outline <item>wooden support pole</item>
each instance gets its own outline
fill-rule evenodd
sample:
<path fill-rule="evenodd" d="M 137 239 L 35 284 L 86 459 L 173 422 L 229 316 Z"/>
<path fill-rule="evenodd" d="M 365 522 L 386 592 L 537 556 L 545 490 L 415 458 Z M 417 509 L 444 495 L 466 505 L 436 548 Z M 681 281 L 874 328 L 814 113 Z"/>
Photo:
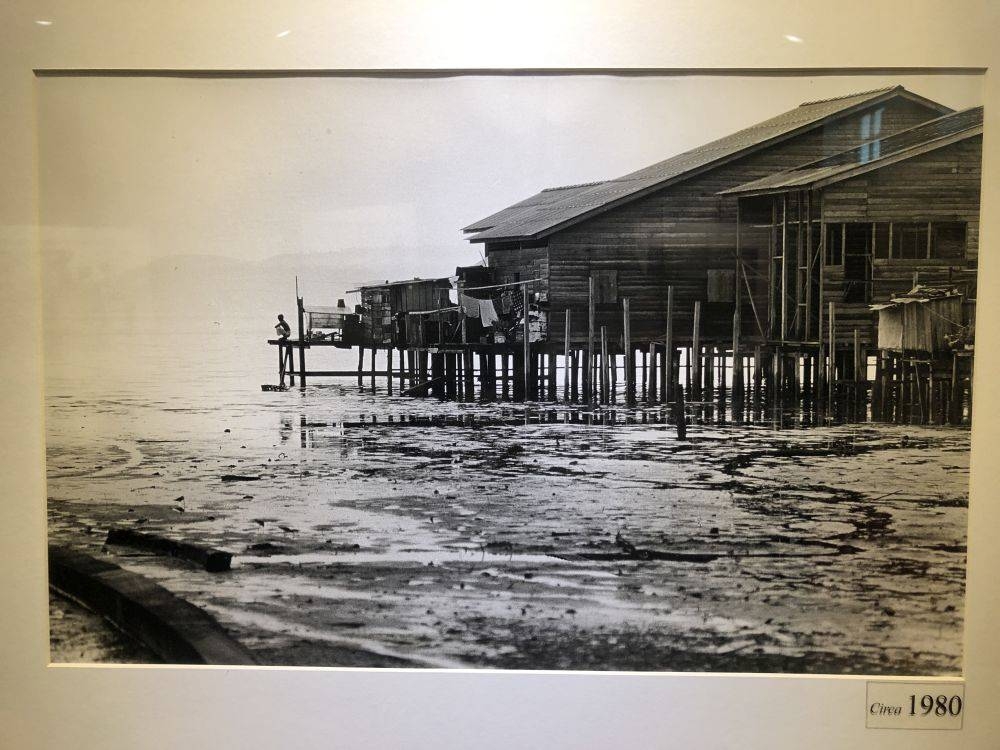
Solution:
<path fill-rule="evenodd" d="M 421 350 L 416 353 L 418 358 L 418 377 L 420 383 L 427 383 L 429 379 L 428 354 L 427 350 Z M 426 396 L 430 395 L 430 390 L 425 388 L 417 392 L 421 395 Z"/>
<path fill-rule="evenodd" d="M 754 350 L 754 371 L 753 375 L 754 379 L 754 408 L 755 412 L 759 412 L 763 403 L 763 377 L 764 371 L 762 346 L 756 346 Z"/>
<path fill-rule="evenodd" d="M 669 285 L 667 289 L 667 301 L 664 362 L 662 380 L 662 396 L 665 403 L 671 403 L 674 385 L 674 357 L 675 353 L 674 346 L 674 285 Z"/>
<path fill-rule="evenodd" d="M 371 351 L 370 376 L 370 386 L 373 394 L 375 391 L 376 367 L 376 361 L 377 347 L 373 344 Z"/>
<path fill-rule="evenodd" d="M 457 355 L 453 352 L 449 352 L 444 355 L 445 359 L 445 365 L 446 377 L 445 381 L 446 397 L 449 400 L 456 400 L 457 396 Z"/>
<path fill-rule="evenodd" d="M 691 381 L 691 385 L 693 389 L 692 400 L 701 401 L 701 379 L 702 375 L 701 364 L 700 326 L 701 322 L 701 301 L 694 301 L 694 307 L 691 354 L 689 361 L 689 366 Z"/>
<path fill-rule="evenodd" d="M 827 378 L 828 396 L 827 406 L 832 410 L 834 406 L 835 380 L 836 370 L 836 311 L 834 302 L 830 302 L 828 314 L 829 328 L 828 341 L 829 339 L 829 362 Z"/>
<path fill-rule="evenodd" d="M 445 355 L 441 352 L 435 352 L 430 355 L 431 375 L 431 395 L 442 399 L 445 395 L 445 388 L 444 384 L 445 376 Z"/>
<path fill-rule="evenodd" d="M 579 398 L 579 366 L 580 352 L 573 348 L 570 353 L 571 361 L 570 394 L 570 402 L 577 402 Z"/>
<path fill-rule="evenodd" d="M 606 326 L 600 326 L 600 395 L 599 402 L 604 404 L 609 403 L 609 386 L 610 372 L 608 360 L 607 333 Z"/>
<path fill-rule="evenodd" d="M 618 370 L 617 353 L 609 348 L 609 366 L 608 364 L 610 386 L 609 391 L 609 400 L 613 402 L 617 400 L 618 382 Z"/>
<path fill-rule="evenodd" d="M 595 326 L 596 319 L 594 279 L 592 274 L 589 279 L 588 306 L 588 334 L 585 365 L 583 369 L 583 377 L 584 403 L 591 404 L 594 387 L 593 378 Z"/>
<path fill-rule="evenodd" d="M 565 322 L 563 356 L 563 402 L 569 402 L 571 398 L 571 388 L 570 384 L 571 372 L 571 365 L 570 361 L 571 357 L 571 311 L 568 307 L 565 311 Z M 575 367 L 574 369 L 574 378 L 575 376 Z"/>
<path fill-rule="evenodd" d="M 626 297 L 622 300 L 623 306 L 623 346 L 625 358 L 625 394 L 626 404 L 630 406 L 634 405 L 636 400 L 635 355 L 632 347 L 631 336 L 630 299 Z"/>
<path fill-rule="evenodd" d="M 522 287 L 523 319 L 523 356 L 524 362 L 523 366 L 524 390 L 525 392 L 524 399 L 527 400 L 533 397 L 531 383 L 531 355 L 530 334 L 529 311 L 529 294 L 526 282 Z"/>
<path fill-rule="evenodd" d="M 297 296 L 297 309 L 299 348 L 299 368 L 300 386 L 304 387 L 306 383 L 305 341 L 304 322 L 304 313 L 303 298 Z"/>
<path fill-rule="evenodd" d="M 812 190 L 806 192 L 806 269 L 805 310 L 806 314 L 805 325 L 805 341 L 812 341 L 812 314 L 813 298 L 812 289 L 813 267 L 815 262 L 812 249 Z"/>
<path fill-rule="evenodd" d="M 740 345 L 741 323 L 741 307 L 737 297 L 737 303 L 734 307 L 733 320 L 732 353 L 732 405 L 734 410 L 742 408 L 744 396 L 743 373 L 743 363 Z"/>
<path fill-rule="evenodd" d="M 657 400 L 657 355 L 658 357 L 656 342 L 649 342 L 648 360 L 649 366 L 646 399 L 647 403 L 651 404 L 655 404 Z"/>
<path fill-rule="evenodd" d="M 787 238 L 787 226 L 788 198 L 787 194 L 782 194 L 781 250 L 780 309 L 780 342 L 785 343 L 788 330 L 788 295 L 787 284 L 788 278 L 789 256 Z"/>
<path fill-rule="evenodd" d="M 464 388 L 464 397 L 465 401 L 470 402 L 474 400 L 475 396 L 475 381 L 474 383 L 475 367 L 474 354 L 471 346 L 467 345 L 463 350 Z M 480 380 L 482 377 L 482 370 L 480 370 Z"/>
<path fill-rule="evenodd" d="M 504 401 L 510 400 L 511 396 L 510 358 L 510 354 L 506 351 L 502 351 L 500 355 L 501 361 L 501 388 L 502 392 L 501 397 Z"/>
<path fill-rule="evenodd" d="M 546 353 L 547 361 L 547 378 L 548 382 L 547 393 L 547 399 L 550 401 L 555 401 L 557 397 L 557 355 L 553 347 Z"/>
<path fill-rule="evenodd" d="M 387 362 L 386 371 L 387 391 L 387 395 L 391 396 L 393 393 L 393 348 L 391 344 L 387 348 Z"/>
<path fill-rule="evenodd" d="M 641 363 L 641 387 L 638 388 L 638 397 L 642 400 L 647 400 L 648 396 L 648 364 L 647 353 L 644 349 L 639 351 Z"/>

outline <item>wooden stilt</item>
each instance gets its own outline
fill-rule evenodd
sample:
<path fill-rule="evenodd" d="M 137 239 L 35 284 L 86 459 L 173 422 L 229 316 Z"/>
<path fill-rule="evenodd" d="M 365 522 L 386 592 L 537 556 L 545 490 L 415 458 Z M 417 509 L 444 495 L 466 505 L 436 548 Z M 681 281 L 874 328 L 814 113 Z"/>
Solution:
<path fill-rule="evenodd" d="M 389 345 L 386 351 L 387 360 L 386 375 L 387 395 L 391 396 L 393 393 L 393 347 Z"/>
<path fill-rule="evenodd" d="M 445 372 L 445 395 L 448 400 L 455 400 L 457 396 L 457 369 L 456 356 L 454 352 L 448 352 L 444 354 Z"/>
<path fill-rule="evenodd" d="M 674 334 L 673 330 L 674 322 L 673 316 L 674 312 L 674 288 L 671 284 L 667 289 L 667 299 L 664 364 L 661 379 L 662 386 L 661 390 L 663 401 L 669 404 L 672 400 L 672 391 L 675 382 L 673 377 L 674 367 Z"/>
<path fill-rule="evenodd" d="M 632 348 L 631 334 L 630 301 L 627 297 L 623 299 L 623 347 L 625 358 L 625 396 L 626 404 L 630 406 L 634 405 L 636 400 L 635 354 Z"/>
<path fill-rule="evenodd" d="M 445 397 L 445 385 L 444 381 L 446 376 L 445 369 L 445 354 L 441 352 L 435 352 L 430 355 L 431 375 L 431 395 L 440 399 Z"/>
<path fill-rule="evenodd" d="M 522 284 L 523 324 L 523 361 L 524 396 L 525 400 L 532 398 L 531 377 L 531 352 L 530 335 L 529 312 L 529 296 L 527 284 Z"/>
<path fill-rule="evenodd" d="M 828 398 L 827 402 L 828 408 L 833 409 L 834 404 L 836 365 L 835 361 L 836 355 L 836 310 L 834 302 L 829 302 L 828 316 L 829 334 L 828 332 L 829 350 L 829 363 L 827 376 Z"/>
<path fill-rule="evenodd" d="M 609 384 L 610 370 L 608 364 L 608 355 L 606 326 L 601 326 L 600 331 L 600 357 L 601 361 L 600 374 L 600 397 L 599 402 L 603 404 L 609 403 Z"/>
<path fill-rule="evenodd" d="M 609 365 L 608 367 L 610 383 L 609 394 L 609 400 L 612 402 L 617 402 L 618 382 L 619 382 L 618 373 L 618 356 L 616 352 L 612 350 L 609 353 Z"/>
<path fill-rule="evenodd" d="M 474 353 L 471 347 L 467 344 L 463 352 L 464 400 L 470 402 L 474 400 L 475 386 L 475 368 Z M 480 377 L 482 377 L 482 367 L 480 370 Z"/>
<path fill-rule="evenodd" d="M 648 365 L 647 352 L 641 349 L 639 353 L 641 361 L 641 387 L 638 388 L 638 399 L 644 401 L 648 399 Z"/>
<path fill-rule="evenodd" d="M 593 376 L 594 362 L 594 344 L 596 319 L 594 279 L 592 275 L 589 279 L 588 306 L 588 335 L 585 365 L 583 369 L 583 379 L 584 403 L 591 404 L 594 388 Z"/>
<path fill-rule="evenodd" d="M 572 349 L 570 354 L 571 358 L 570 399 L 574 403 L 578 401 L 579 397 L 579 362 L 580 354 L 579 350 Z"/>
<path fill-rule="evenodd" d="M 700 336 L 701 314 L 701 301 L 694 301 L 694 312 L 692 338 L 691 355 L 689 362 L 689 367 L 691 374 L 691 385 L 694 389 L 692 395 L 692 400 L 700 401 L 702 396 L 701 389 L 701 379 L 702 375 L 701 366 L 701 351 Z"/>
<path fill-rule="evenodd" d="M 306 387 L 306 365 L 304 319 L 304 312 L 303 299 L 297 296 L 297 307 L 299 350 L 299 371 L 300 387 Z"/>
<path fill-rule="evenodd" d="M 571 387 L 570 385 L 571 375 L 571 312 L 568 307 L 565 312 L 565 321 L 563 356 L 563 402 L 569 402 L 571 398 Z M 572 376 L 575 380 L 575 365 L 572 369 Z"/>
<path fill-rule="evenodd" d="M 646 391 L 646 402 L 651 405 L 655 405 L 657 398 L 657 347 L 655 342 L 650 342 L 648 354 L 648 383 Z"/>
<path fill-rule="evenodd" d="M 547 399 L 550 401 L 555 401 L 557 397 L 557 356 L 554 349 L 550 349 L 546 354 L 547 362 L 547 378 L 548 382 L 547 393 Z"/>

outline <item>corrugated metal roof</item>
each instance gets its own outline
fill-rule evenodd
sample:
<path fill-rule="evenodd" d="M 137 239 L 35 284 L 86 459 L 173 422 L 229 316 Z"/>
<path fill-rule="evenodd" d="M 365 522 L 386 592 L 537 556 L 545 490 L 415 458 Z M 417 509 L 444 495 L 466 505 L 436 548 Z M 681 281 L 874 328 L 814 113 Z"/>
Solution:
<path fill-rule="evenodd" d="M 595 182 L 582 184 L 548 188 L 526 199 L 463 228 L 462 232 L 477 232 L 486 230 L 513 220 L 537 209 L 551 205 L 560 201 L 567 200 L 591 187 L 600 184 Z"/>
<path fill-rule="evenodd" d="M 897 133 L 858 146 L 830 157 L 789 170 L 764 177 L 720 192 L 719 195 L 744 195 L 777 192 L 848 179 L 859 172 L 878 168 L 982 133 L 983 107 L 975 107 L 938 118 Z"/>
<path fill-rule="evenodd" d="M 898 86 L 808 103 L 770 119 L 717 140 L 618 178 L 582 186 L 564 188 L 554 194 L 544 191 L 467 227 L 467 231 L 482 230 L 469 239 L 474 242 L 503 239 L 524 239 L 542 236 L 562 227 L 673 181 L 686 178 L 704 169 L 751 151 L 765 144 L 813 127 L 833 117 L 854 109 L 897 96 L 903 96 L 937 108 L 944 113 L 947 108 L 906 91 Z"/>

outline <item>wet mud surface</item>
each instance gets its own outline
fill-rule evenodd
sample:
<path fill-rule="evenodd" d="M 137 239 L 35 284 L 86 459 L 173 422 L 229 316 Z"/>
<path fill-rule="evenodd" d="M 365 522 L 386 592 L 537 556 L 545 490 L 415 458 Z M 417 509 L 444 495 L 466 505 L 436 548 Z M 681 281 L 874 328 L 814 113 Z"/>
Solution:
<path fill-rule="evenodd" d="M 954 428 L 859 425 L 777 430 L 767 426 L 690 425 L 686 442 L 654 414 L 625 414 L 613 424 L 587 424 L 587 414 L 553 406 L 539 414 L 500 405 L 469 405 L 371 395 L 339 384 L 283 393 L 253 394 L 221 404 L 190 406 L 179 400 L 50 398 L 48 455 L 50 539 L 107 556 L 209 611 L 263 663 L 293 665 L 475 667 L 534 669 L 753 671 L 925 675 L 961 672 L 969 434 Z M 102 543 L 113 525 L 221 548 L 234 554 L 232 571 L 209 574 L 193 565 Z"/>

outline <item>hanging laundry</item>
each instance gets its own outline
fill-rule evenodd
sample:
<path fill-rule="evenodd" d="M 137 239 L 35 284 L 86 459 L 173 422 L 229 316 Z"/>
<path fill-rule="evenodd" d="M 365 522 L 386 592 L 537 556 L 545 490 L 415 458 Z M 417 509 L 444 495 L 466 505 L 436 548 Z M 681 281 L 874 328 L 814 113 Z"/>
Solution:
<path fill-rule="evenodd" d="M 459 295 L 459 305 L 466 317 L 478 319 L 480 318 L 480 304 L 482 300 L 477 299 L 461 293 Z"/>
<path fill-rule="evenodd" d="M 500 319 L 497 313 L 492 299 L 478 300 L 480 316 L 484 327 L 493 327 Z"/>

